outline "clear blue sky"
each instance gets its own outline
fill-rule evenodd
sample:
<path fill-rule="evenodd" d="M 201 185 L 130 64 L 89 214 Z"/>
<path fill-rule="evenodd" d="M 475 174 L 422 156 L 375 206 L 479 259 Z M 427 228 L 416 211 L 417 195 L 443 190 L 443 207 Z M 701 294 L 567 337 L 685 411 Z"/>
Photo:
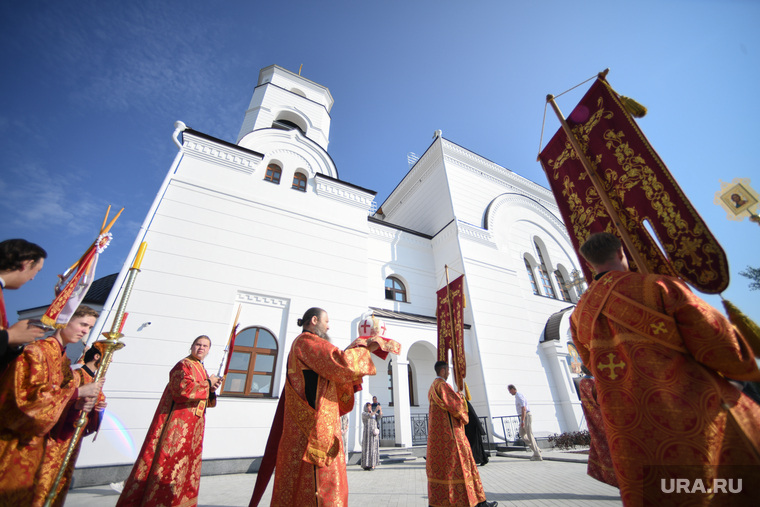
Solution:
<path fill-rule="evenodd" d="M 712 201 L 721 181 L 747 176 L 760 189 L 757 155 L 760 67 L 760 3 L 752 0 L 524 1 L 509 0 L 301 1 L 5 1 L 0 8 L 0 239 L 20 236 L 40 244 L 50 252 L 44 271 L 33 281 L 4 297 L 13 321 L 16 310 L 50 303 L 56 277 L 83 253 L 98 231 L 107 205 L 126 208 L 113 230 L 114 240 L 99 261 L 99 277 L 118 271 L 177 151 L 170 138 L 176 120 L 205 133 L 234 143 L 260 69 L 273 63 L 298 73 L 329 88 L 334 98 L 329 151 L 343 180 L 377 191 L 380 205 L 407 171 L 406 152 L 423 153 L 438 128 L 444 137 L 547 187 L 546 180 L 537 160 L 546 93 L 559 94 L 609 66 L 609 82 L 620 93 L 634 97 L 649 108 L 649 115 L 638 123 L 728 254 L 732 279 L 726 296 L 760 323 L 759 293 L 748 291 L 748 280 L 737 273 L 748 265 L 759 267 L 760 227 L 747 221 L 732 223 Z M 559 99 L 560 106 L 568 115 L 588 85 Z M 558 127 L 556 119 L 547 117 L 544 145 Z"/>

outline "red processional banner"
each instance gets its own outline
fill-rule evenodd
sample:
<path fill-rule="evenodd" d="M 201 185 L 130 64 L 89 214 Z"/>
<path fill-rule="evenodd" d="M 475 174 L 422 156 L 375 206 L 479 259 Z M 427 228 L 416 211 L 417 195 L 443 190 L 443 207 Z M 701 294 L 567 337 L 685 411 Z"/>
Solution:
<path fill-rule="evenodd" d="M 567 119 L 569 125 L 592 169 L 598 177 L 622 225 L 626 229 L 649 272 L 679 277 L 704 293 L 719 293 L 727 287 L 729 280 L 727 259 L 722 249 L 621 101 L 617 94 L 604 79 L 598 78 Z M 591 234 L 598 232 L 618 232 L 613 221 L 564 131 L 561 127 L 541 153 L 539 157 L 576 251 Z M 588 268 L 583 262 L 584 272 L 588 281 L 593 279 Z M 647 222 L 657 236 L 656 241 L 645 228 Z M 628 256 L 633 271 L 638 269 Z M 657 239 L 667 255 L 657 246 Z"/>
<path fill-rule="evenodd" d="M 455 383 L 461 392 L 466 374 L 466 364 L 464 346 L 464 309 L 466 305 L 464 293 L 464 274 L 441 289 L 437 291 L 437 320 L 438 342 L 437 348 L 439 361 L 447 361 L 448 350 L 452 350 L 452 358 Z"/>

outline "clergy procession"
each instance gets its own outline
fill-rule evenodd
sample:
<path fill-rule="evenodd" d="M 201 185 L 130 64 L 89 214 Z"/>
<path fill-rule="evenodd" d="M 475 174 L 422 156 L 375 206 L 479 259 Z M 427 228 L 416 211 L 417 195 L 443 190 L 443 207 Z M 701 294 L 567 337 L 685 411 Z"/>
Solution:
<path fill-rule="evenodd" d="M 434 507 L 491 507 L 522 502 L 494 489 L 518 487 L 506 477 L 485 476 L 503 457 L 491 453 L 498 445 L 519 444 L 528 452 L 512 466 L 529 468 L 538 482 L 556 454 L 539 431 L 538 413 L 548 404 L 523 387 L 529 382 L 510 371 L 495 372 L 504 380 L 501 402 L 515 405 L 515 432 L 500 434 L 491 405 L 482 401 L 487 417 L 478 417 L 471 391 L 484 397 L 489 393 L 479 347 L 491 346 L 508 356 L 511 350 L 504 336 L 476 342 L 468 302 L 480 287 L 462 273 L 450 280 L 451 266 L 436 255 L 433 271 L 440 281 L 426 296 L 435 303 L 435 318 L 334 300 L 299 306 L 284 298 L 242 290 L 234 297 L 238 312 L 229 334 L 220 337 L 206 330 L 205 310 L 230 311 L 229 293 L 204 306 L 187 297 L 193 334 L 183 337 L 173 367 L 161 365 L 166 383 L 152 417 L 146 409 L 135 415 L 150 422 L 128 476 L 111 485 L 120 492 L 116 506 L 185 507 L 198 505 L 205 455 L 215 452 L 206 423 L 213 413 L 235 405 L 250 418 L 263 406 L 273 409 L 260 418 L 269 437 L 257 443 L 264 452 L 251 458 L 249 507 L 266 504 L 277 507 L 373 505 L 373 497 L 351 498 L 348 470 L 361 469 L 362 480 L 393 491 L 380 460 L 383 428 L 394 426 L 398 443 L 412 422 L 398 400 L 425 407 L 424 490 L 417 492 L 417 503 Z M 588 286 L 576 302 L 569 299 L 569 336 L 579 358 L 578 401 L 589 436 L 587 475 L 609 487 L 623 506 L 755 506 L 760 495 L 760 404 L 750 396 L 759 381 L 760 329 L 728 300 L 722 313 L 691 291 L 719 295 L 728 285 L 727 256 L 635 122 L 646 108 L 611 88 L 606 71 L 599 74 L 572 114 L 565 119 L 550 94 L 546 99 L 562 125 L 539 154 L 561 221 L 581 268 L 577 287 Z M 124 345 L 126 312 L 148 247 L 142 232 L 111 293 L 110 331 L 89 337 L 101 313 L 82 302 L 93 281 L 98 258 L 111 240 L 109 211 L 94 242 L 61 277 L 42 319 L 12 322 L 3 302 L 52 262 L 44 248 L 19 238 L 0 241 L 0 507 L 76 505 L 68 501 L 82 448 L 92 445 L 116 399 L 129 399 L 121 389 L 109 391 L 108 370 Z M 426 401 L 414 400 L 410 356 L 380 318 L 383 313 L 435 331 L 434 365 L 422 374 Z M 242 301 L 284 329 L 295 326 L 277 364 L 278 345 L 262 346 L 268 335 L 260 334 L 246 346 L 238 329 Z M 375 392 L 367 392 L 370 377 L 388 374 L 394 413 L 385 415 Z M 267 87 L 272 76 L 319 88 L 298 75 L 273 66 L 260 84 Z M 349 434 L 361 433 L 361 460 L 349 461 Z M 329 336 L 331 303 L 342 316 L 338 337 Z M 297 254 L 298 263 L 314 270 L 325 256 Z M 223 349 L 219 370 L 210 374 L 204 360 Z M 502 335 L 519 326 L 519 319 L 505 320 L 496 312 Z M 406 297 L 397 278 L 385 287 L 391 298 Z M 140 329 L 169 318 L 156 308 Z M 270 258 L 293 253 L 271 241 Z M 279 185 L 280 173 L 270 164 L 265 177 Z M 180 292 L 203 281 L 200 268 Z M 165 278 L 142 293 L 155 298 Z M 280 126 L 275 135 L 304 136 Z M 81 341 L 87 344 L 79 357 L 69 357 Z M 319 185 L 339 184 L 338 178 L 324 176 Z M 145 370 L 156 367 L 143 349 Z M 262 362 L 240 367 L 242 356 Z M 533 286 L 537 286 L 528 259 L 524 258 Z M 321 286 L 313 285 L 313 301 L 319 300 Z M 551 385 L 556 390 L 564 377 L 558 374 Z M 444 146 L 438 131 L 434 146 Z M 215 431 L 235 431 L 221 424 Z M 188 139 L 204 137 L 191 130 Z"/>

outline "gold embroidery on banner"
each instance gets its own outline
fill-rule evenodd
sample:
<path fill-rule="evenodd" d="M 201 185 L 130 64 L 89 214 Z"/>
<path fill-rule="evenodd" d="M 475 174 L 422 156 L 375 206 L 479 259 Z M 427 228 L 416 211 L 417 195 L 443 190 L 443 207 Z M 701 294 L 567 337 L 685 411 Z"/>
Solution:
<path fill-rule="evenodd" d="M 675 187 L 669 192 L 645 158 L 648 154 L 656 166 L 662 165 L 655 153 L 637 153 L 626 140 L 624 132 L 609 128 L 601 132 L 601 139 L 609 153 L 617 163 L 604 159 L 612 167 L 602 167 L 603 153 L 590 156 L 588 147 L 594 128 L 606 128 L 599 123 L 616 115 L 614 92 L 605 82 L 605 90 L 609 92 L 610 107 L 605 109 L 605 95 L 596 98 L 596 108 L 587 121 L 570 127 L 584 154 L 588 159 L 592 169 L 598 176 L 604 190 L 610 197 L 614 209 L 626 229 L 630 232 L 633 243 L 651 269 L 656 266 L 659 274 L 678 276 L 678 272 L 704 285 L 713 283 L 720 278 L 719 248 L 698 217 L 692 228 L 682 213 L 694 215 L 690 207 L 683 210 L 677 203 L 683 201 L 679 189 L 664 167 L 664 179 Z M 547 161 L 546 166 L 551 178 L 558 181 L 569 211 L 569 225 L 580 244 L 588 238 L 594 223 L 601 219 L 607 219 L 608 215 L 594 187 L 584 185 L 581 192 L 572 180 L 582 181 L 588 179 L 584 171 L 571 177 L 562 174 L 560 170 L 567 161 L 578 161 L 578 157 L 569 141 L 564 139 L 564 149 L 556 157 Z M 642 225 L 644 220 L 663 225 L 665 232 L 658 239 L 667 254 L 667 260 L 653 243 L 645 245 L 640 238 L 650 236 Z M 642 211 L 632 206 L 624 207 L 626 195 L 633 190 L 642 193 L 651 206 L 652 214 L 641 215 Z M 635 133 L 648 146 L 635 124 L 629 119 Z M 604 220 L 607 232 L 615 232 L 610 220 Z"/>

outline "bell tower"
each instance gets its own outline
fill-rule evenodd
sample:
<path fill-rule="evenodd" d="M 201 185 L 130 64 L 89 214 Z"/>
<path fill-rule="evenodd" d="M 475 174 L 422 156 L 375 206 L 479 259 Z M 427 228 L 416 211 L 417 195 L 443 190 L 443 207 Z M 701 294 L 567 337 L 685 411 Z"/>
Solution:
<path fill-rule="evenodd" d="M 271 128 L 287 130 L 297 129 L 302 134 L 326 150 L 329 143 L 330 111 L 334 101 L 328 89 L 301 76 L 276 65 L 272 65 L 261 70 L 259 74 L 259 78 L 237 139 L 238 145 L 246 135 L 255 130 Z"/>

